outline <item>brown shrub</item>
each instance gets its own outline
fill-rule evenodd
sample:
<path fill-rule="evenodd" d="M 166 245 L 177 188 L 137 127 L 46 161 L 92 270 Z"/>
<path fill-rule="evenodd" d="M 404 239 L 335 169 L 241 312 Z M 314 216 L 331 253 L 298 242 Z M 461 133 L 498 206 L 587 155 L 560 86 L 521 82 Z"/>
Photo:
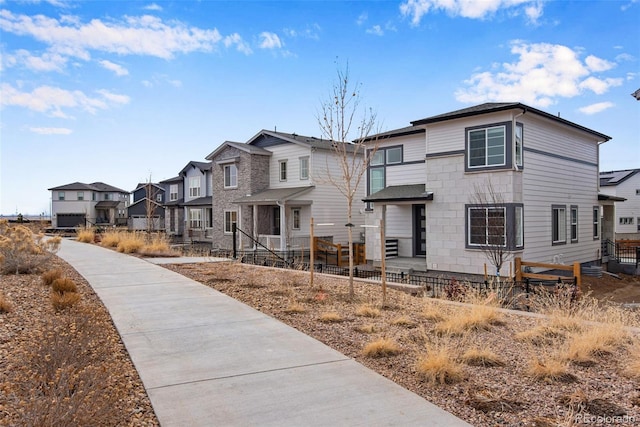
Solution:
<path fill-rule="evenodd" d="M 12 308 L 12 304 L 11 303 L 6 296 L 2 293 L 0 293 L 0 314 L 5 313 L 7 313 L 11 312 Z"/>
<path fill-rule="evenodd" d="M 369 357 L 377 358 L 382 357 L 392 356 L 400 353 L 401 349 L 396 342 L 390 339 L 385 338 L 381 338 L 366 344 L 362 352 L 364 356 Z"/>
<path fill-rule="evenodd" d="M 420 356 L 416 364 L 416 370 L 417 374 L 428 382 L 434 384 L 452 384 L 463 380 L 466 376 L 463 367 L 458 361 L 456 357 L 456 350 L 453 343 L 447 340 L 427 344 L 426 353 Z"/>
<path fill-rule="evenodd" d="M 89 228 L 84 228 L 77 230 L 77 233 L 76 240 L 83 243 L 93 243 L 95 238 L 95 232 L 93 229 Z"/>
<path fill-rule="evenodd" d="M 62 271 L 59 269 L 53 269 L 45 272 L 41 275 L 42 284 L 46 286 L 51 286 L 56 279 L 62 278 Z"/>
<path fill-rule="evenodd" d="M 52 290 L 59 293 L 72 292 L 77 292 L 77 286 L 75 282 L 71 279 L 64 277 L 59 278 L 54 280 L 52 284 Z"/>
<path fill-rule="evenodd" d="M 506 364 L 495 353 L 490 350 L 477 348 L 471 348 L 466 351 L 462 356 L 462 360 L 467 364 L 472 366 L 493 367 L 499 366 L 503 366 Z"/>
<path fill-rule="evenodd" d="M 370 317 L 372 318 L 380 316 L 380 310 L 376 308 L 369 304 L 363 304 L 359 306 L 358 306 L 355 312 L 356 316 L 366 317 Z"/>

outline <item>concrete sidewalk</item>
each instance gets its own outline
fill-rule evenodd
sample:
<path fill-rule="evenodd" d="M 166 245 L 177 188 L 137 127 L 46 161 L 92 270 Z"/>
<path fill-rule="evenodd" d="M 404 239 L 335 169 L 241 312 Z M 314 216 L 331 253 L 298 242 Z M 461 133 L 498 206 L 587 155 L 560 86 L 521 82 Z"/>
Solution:
<path fill-rule="evenodd" d="M 162 426 L 467 426 L 463 421 L 310 337 L 217 291 L 147 261 L 93 245 L 64 240 L 58 254 L 87 279 L 108 309 L 147 391 L 156 414 Z"/>

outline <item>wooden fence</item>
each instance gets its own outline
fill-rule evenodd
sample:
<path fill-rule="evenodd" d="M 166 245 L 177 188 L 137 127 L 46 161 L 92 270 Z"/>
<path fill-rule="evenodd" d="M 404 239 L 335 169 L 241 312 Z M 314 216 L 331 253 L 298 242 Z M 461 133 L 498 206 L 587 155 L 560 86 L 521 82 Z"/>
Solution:
<path fill-rule="evenodd" d="M 516 256 L 515 261 L 515 267 L 516 281 L 520 282 L 527 278 L 530 279 L 546 281 L 555 281 L 569 278 L 573 280 L 574 278 L 578 289 L 581 289 L 581 267 L 580 263 L 576 262 L 572 265 L 554 264 L 547 263 L 527 262 Z M 568 276 L 536 273 L 523 272 L 523 267 L 540 268 L 544 268 L 550 270 L 558 270 L 571 272 L 572 276 Z"/>

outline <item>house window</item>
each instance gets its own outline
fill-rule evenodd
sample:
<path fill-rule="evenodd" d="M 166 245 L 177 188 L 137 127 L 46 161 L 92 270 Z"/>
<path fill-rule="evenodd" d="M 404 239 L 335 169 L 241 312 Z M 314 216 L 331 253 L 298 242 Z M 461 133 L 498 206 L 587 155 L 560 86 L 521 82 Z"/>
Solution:
<path fill-rule="evenodd" d="M 634 218 L 632 217 L 620 217 L 619 220 L 619 224 L 622 225 L 633 225 L 634 221 Z"/>
<path fill-rule="evenodd" d="M 570 218 L 571 242 L 578 242 L 578 207 L 574 205 L 572 207 L 571 205 Z"/>
<path fill-rule="evenodd" d="M 379 149 L 371 156 L 370 161 L 370 166 L 379 166 L 384 165 L 385 157 L 384 153 L 384 149 Z"/>
<path fill-rule="evenodd" d="M 500 166 L 505 165 L 505 126 L 498 126 L 482 129 L 470 130 L 468 133 L 468 150 L 467 155 L 469 168 L 473 168 L 491 166 Z"/>
<path fill-rule="evenodd" d="M 640 195 L 640 189 L 636 189 L 636 194 L 637 196 Z"/>
<path fill-rule="evenodd" d="M 552 244 L 562 244 L 566 243 L 566 206 L 554 205 L 552 208 Z"/>
<path fill-rule="evenodd" d="M 158 202 L 162 202 L 162 194 L 160 193 L 156 195 L 156 201 Z"/>
<path fill-rule="evenodd" d="M 65 192 L 63 191 L 59 191 L 58 194 L 58 200 L 62 200 L 61 201 L 65 200 Z"/>
<path fill-rule="evenodd" d="M 300 157 L 299 161 L 300 167 L 300 180 L 305 180 L 309 179 L 309 158 L 308 156 L 306 157 Z"/>
<path fill-rule="evenodd" d="M 518 167 L 523 167 L 523 127 L 520 125 L 516 125 L 515 136 L 516 140 L 515 141 L 515 162 Z"/>
<path fill-rule="evenodd" d="M 386 184 L 385 179 L 387 166 L 403 163 L 403 146 L 394 146 L 392 147 L 386 147 L 378 149 L 370 158 L 369 169 L 368 196 L 385 188 Z"/>
<path fill-rule="evenodd" d="M 300 208 L 293 208 L 292 211 L 292 229 L 295 230 L 300 230 L 301 219 L 300 214 L 301 216 L 301 212 Z"/>
<path fill-rule="evenodd" d="M 524 245 L 524 211 L 523 206 L 515 206 L 514 213 L 515 211 L 515 236 L 514 243 L 517 248 L 522 248 Z"/>
<path fill-rule="evenodd" d="M 374 168 L 370 170 L 369 194 L 373 194 L 385 188 L 385 168 Z"/>
<path fill-rule="evenodd" d="M 201 191 L 200 193 L 201 181 L 200 177 L 191 177 L 189 180 L 189 196 L 193 198 L 194 197 L 200 197 Z"/>
<path fill-rule="evenodd" d="M 237 168 L 236 164 L 229 164 L 224 166 L 224 188 L 237 188 Z"/>
<path fill-rule="evenodd" d="M 637 231 L 640 232 L 640 217 L 638 217 L 637 220 L 636 225 L 637 223 Z"/>
<path fill-rule="evenodd" d="M 97 196 L 96 193 L 92 193 L 92 200 L 95 201 L 96 201 Z"/>
<path fill-rule="evenodd" d="M 594 205 L 593 210 L 593 236 L 594 240 L 599 239 L 600 235 L 600 208 Z"/>
<path fill-rule="evenodd" d="M 84 192 L 78 192 L 77 195 L 77 200 L 79 201 L 83 201 L 84 199 Z"/>
<path fill-rule="evenodd" d="M 386 164 L 395 164 L 402 163 L 402 146 L 398 146 L 400 147 L 393 147 L 385 149 L 386 153 Z"/>
<path fill-rule="evenodd" d="M 287 179 L 287 161 L 285 160 L 279 162 L 279 180 L 282 181 L 286 181 Z"/>
<path fill-rule="evenodd" d="M 469 246 L 498 246 L 505 247 L 507 243 L 506 234 L 506 207 L 468 207 L 468 238 Z"/>
<path fill-rule="evenodd" d="M 105 193 L 103 196 L 103 200 L 107 201 L 111 200 L 111 194 L 109 193 Z"/>
<path fill-rule="evenodd" d="M 189 210 L 189 227 L 192 229 L 198 229 L 202 228 L 202 210 L 200 209 L 193 209 Z"/>
<path fill-rule="evenodd" d="M 170 187 L 170 201 L 174 201 L 178 200 L 178 185 L 176 184 L 171 184 Z"/>
<path fill-rule="evenodd" d="M 233 232 L 233 225 L 238 223 L 237 222 L 237 212 L 235 211 L 224 211 L 224 233 L 225 233 L 229 234 Z"/>

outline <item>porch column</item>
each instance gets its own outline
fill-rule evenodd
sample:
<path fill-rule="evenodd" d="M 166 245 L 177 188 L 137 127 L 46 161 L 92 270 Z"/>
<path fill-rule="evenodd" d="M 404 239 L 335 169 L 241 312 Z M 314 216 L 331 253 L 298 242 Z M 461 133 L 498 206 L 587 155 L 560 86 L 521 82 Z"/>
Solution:
<path fill-rule="evenodd" d="M 253 206 L 252 204 L 253 210 L 253 226 L 252 235 L 255 240 L 257 240 L 258 232 L 258 205 L 254 204 Z M 257 246 L 255 242 L 253 242 L 253 249 L 257 249 Z"/>
<path fill-rule="evenodd" d="M 280 251 L 284 252 L 286 249 L 286 242 L 288 235 L 286 224 L 286 211 L 284 202 L 281 204 L 278 202 L 280 213 Z"/>
<path fill-rule="evenodd" d="M 238 204 L 238 211 L 237 226 L 241 229 L 243 228 L 242 215 L 242 204 Z M 238 233 L 239 241 L 239 247 L 242 252 L 244 250 L 243 239 L 243 235 L 242 233 Z"/>
<path fill-rule="evenodd" d="M 382 247 L 381 254 L 381 263 L 384 261 L 383 258 L 386 259 L 386 232 L 383 234 L 381 234 L 381 249 Z M 381 208 L 382 213 L 381 214 L 381 224 L 383 224 L 385 230 L 387 229 L 386 218 L 387 205 L 383 204 Z"/>

